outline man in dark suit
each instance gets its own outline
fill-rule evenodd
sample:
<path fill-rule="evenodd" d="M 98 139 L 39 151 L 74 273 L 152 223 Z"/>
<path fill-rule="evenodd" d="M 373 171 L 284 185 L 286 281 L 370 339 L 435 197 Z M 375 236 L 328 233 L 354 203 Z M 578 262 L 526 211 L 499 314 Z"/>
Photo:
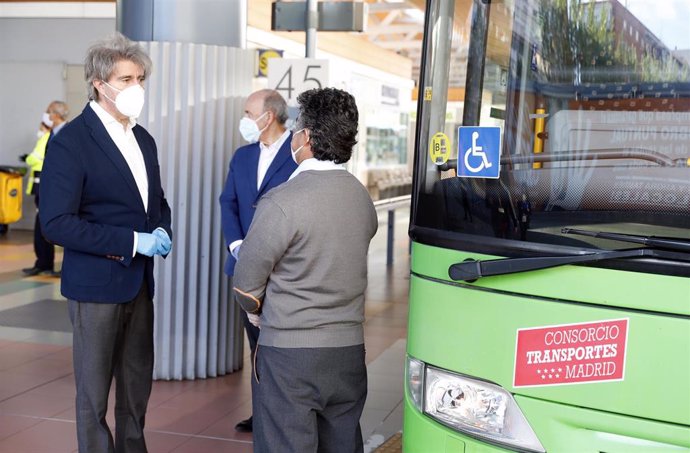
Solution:
<path fill-rule="evenodd" d="M 153 371 L 153 255 L 167 255 L 171 247 L 171 213 L 162 189 L 156 145 L 150 134 L 135 122 L 144 104 L 144 80 L 150 72 L 151 60 L 141 48 L 117 32 L 113 37 L 89 48 L 85 61 L 85 74 L 91 100 L 80 115 L 71 122 L 51 142 L 42 173 L 40 207 L 43 232 L 47 239 L 64 247 L 61 292 L 69 301 L 69 312 L 73 327 L 74 372 L 77 390 L 76 403 L 77 434 L 80 453 L 147 452 L 143 430 Z M 115 441 L 105 420 L 109 390 L 114 376 L 116 383 L 116 400 L 115 404 L 116 436 Z"/>
<path fill-rule="evenodd" d="M 225 266 L 225 274 L 232 277 L 239 249 L 252 221 L 259 199 L 272 188 L 286 181 L 297 167 L 290 153 L 291 132 L 284 127 L 288 117 L 286 102 L 277 91 L 265 89 L 250 94 L 245 104 L 245 117 L 241 120 L 239 128 L 244 139 L 251 143 L 237 149 L 231 161 L 225 187 L 220 197 L 221 217 L 223 232 L 229 254 Z M 253 358 L 260 330 L 250 323 L 245 312 L 241 311 Z M 236 425 L 235 430 L 242 432 L 252 432 L 252 416 Z"/>

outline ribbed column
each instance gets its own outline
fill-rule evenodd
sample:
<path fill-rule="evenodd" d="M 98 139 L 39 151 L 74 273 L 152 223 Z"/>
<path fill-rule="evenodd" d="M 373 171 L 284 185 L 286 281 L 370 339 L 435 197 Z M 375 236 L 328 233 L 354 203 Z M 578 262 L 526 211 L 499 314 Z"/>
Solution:
<path fill-rule="evenodd" d="M 172 211 L 174 238 L 173 251 L 166 260 L 156 259 L 155 379 L 190 379 L 212 377 L 229 373 L 243 366 L 243 331 L 238 305 L 229 306 L 229 282 L 222 272 L 226 255 L 222 236 L 218 198 L 223 187 L 230 158 L 240 143 L 236 125 L 243 114 L 243 103 L 251 88 L 254 57 L 251 51 L 227 47 L 183 43 L 145 42 L 144 46 L 153 60 L 153 72 L 147 83 L 147 103 L 140 122 L 156 139 L 163 187 Z"/>

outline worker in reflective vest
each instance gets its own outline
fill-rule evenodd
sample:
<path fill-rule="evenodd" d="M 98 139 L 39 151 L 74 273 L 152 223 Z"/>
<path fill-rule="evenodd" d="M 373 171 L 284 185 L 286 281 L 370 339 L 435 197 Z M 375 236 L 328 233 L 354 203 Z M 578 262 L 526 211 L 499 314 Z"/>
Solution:
<path fill-rule="evenodd" d="M 21 156 L 20 157 L 29 167 L 30 171 L 25 194 L 32 195 L 38 192 L 38 185 L 40 182 L 40 173 L 42 169 L 45 156 L 46 147 L 50 134 L 50 127 L 41 122 L 37 135 L 38 139 L 33 150 L 30 154 Z"/>

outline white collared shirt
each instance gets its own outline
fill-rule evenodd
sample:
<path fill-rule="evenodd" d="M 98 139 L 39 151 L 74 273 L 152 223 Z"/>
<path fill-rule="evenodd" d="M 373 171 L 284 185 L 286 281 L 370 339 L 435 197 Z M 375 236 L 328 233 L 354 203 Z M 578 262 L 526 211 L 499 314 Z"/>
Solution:
<path fill-rule="evenodd" d="M 257 169 L 257 190 L 259 190 L 261 186 L 268 169 L 282 146 L 289 136 L 291 131 L 286 130 L 279 138 L 276 142 L 268 146 L 260 142 L 260 154 Z"/>
<path fill-rule="evenodd" d="M 143 203 L 145 210 L 148 211 L 148 177 L 142 152 L 134 135 L 132 129 L 136 124 L 136 120 L 130 119 L 128 126 L 126 128 L 95 101 L 92 100 L 89 104 L 101 121 L 109 135 L 126 161 L 135 181 Z"/>
<path fill-rule="evenodd" d="M 341 170 L 347 170 L 343 165 L 334 163 L 333 161 L 322 161 L 315 158 L 308 158 L 301 162 L 295 171 L 291 175 L 288 180 L 291 180 L 302 172 L 312 170 L 318 171 Z"/>

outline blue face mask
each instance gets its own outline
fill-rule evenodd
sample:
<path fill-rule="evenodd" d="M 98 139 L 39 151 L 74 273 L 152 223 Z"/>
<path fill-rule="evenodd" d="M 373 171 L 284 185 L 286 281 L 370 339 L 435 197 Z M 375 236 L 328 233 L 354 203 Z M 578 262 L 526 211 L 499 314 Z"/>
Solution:
<path fill-rule="evenodd" d="M 268 125 L 262 129 L 259 129 L 257 122 L 259 120 L 269 112 L 265 112 L 255 120 L 253 120 L 245 116 L 240 120 L 239 129 L 242 136 L 246 141 L 250 143 L 254 143 L 258 142 L 262 132 L 268 127 Z"/>

